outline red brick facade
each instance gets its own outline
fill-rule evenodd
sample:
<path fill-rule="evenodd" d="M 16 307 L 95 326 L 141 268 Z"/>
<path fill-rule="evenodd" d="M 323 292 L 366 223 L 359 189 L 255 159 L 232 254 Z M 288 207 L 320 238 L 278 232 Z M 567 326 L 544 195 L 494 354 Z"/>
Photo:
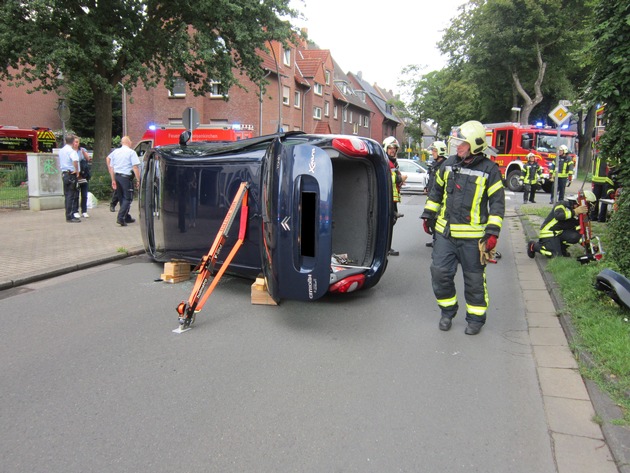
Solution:
<path fill-rule="evenodd" d="M 0 83 L 0 125 L 9 126 L 15 126 L 20 128 L 47 127 L 54 130 L 61 129 L 62 125 L 57 112 L 58 100 L 58 95 L 53 92 L 44 93 L 40 92 L 27 93 L 28 87 L 24 86 L 18 87 L 10 86 L 6 83 Z"/>

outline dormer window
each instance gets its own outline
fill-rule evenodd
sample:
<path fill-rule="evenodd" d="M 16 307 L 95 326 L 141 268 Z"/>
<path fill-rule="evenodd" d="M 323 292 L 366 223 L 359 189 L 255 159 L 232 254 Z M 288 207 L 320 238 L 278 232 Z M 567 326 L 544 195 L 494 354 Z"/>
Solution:
<path fill-rule="evenodd" d="M 323 95 L 323 85 L 316 82 L 314 86 L 314 93 L 317 95 Z"/>
<path fill-rule="evenodd" d="M 283 61 L 284 65 L 289 66 L 291 65 L 291 50 L 289 49 L 284 49 L 283 52 Z"/>

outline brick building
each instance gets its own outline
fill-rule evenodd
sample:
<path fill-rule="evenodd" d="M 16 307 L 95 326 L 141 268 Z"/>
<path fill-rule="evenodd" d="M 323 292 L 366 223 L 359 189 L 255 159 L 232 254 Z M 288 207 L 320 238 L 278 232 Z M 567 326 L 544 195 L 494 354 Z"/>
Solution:
<path fill-rule="evenodd" d="M 27 90 L 31 87 L 23 86 L 17 87 L 11 86 L 6 83 L 0 83 L 0 125 L 12 126 L 29 129 L 35 127 L 47 127 L 54 130 L 61 129 L 62 124 L 57 111 L 59 100 L 59 96 L 53 92 L 36 92 L 28 93 Z"/>

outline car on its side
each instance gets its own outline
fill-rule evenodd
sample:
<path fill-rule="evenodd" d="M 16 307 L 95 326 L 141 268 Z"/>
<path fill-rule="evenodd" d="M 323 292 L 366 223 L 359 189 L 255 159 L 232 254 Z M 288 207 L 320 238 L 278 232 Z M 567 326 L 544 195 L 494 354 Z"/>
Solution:
<path fill-rule="evenodd" d="M 408 177 L 402 185 L 401 190 L 402 193 L 424 193 L 428 182 L 429 176 L 427 168 L 417 161 L 408 159 L 397 159 L 400 171 Z"/>
<path fill-rule="evenodd" d="M 196 263 L 207 253 L 242 182 L 249 183 L 249 215 L 244 243 L 228 267 L 229 273 L 253 279 L 263 274 L 272 299 L 316 300 L 329 292 L 350 292 L 375 285 L 385 272 L 392 227 L 391 194 L 391 177 L 388 162 L 379 143 L 370 139 L 343 135 L 322 135 L 288 132 L 231 142 L 187 142 L 184 136 L 179 145 L 159 146 L 144 153 L 139 205 L 142 235 L 146 252 L 157 261 L 183 259 Z M 233 229 L 218 258 L 219 267 L 235 244 L 239 229 Z M 235 227 L 240 220 L 236 215 Z"/>

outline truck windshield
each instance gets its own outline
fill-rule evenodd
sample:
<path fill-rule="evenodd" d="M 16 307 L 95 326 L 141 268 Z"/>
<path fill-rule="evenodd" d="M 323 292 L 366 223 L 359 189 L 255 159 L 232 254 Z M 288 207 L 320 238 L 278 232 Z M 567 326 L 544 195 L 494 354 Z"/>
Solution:
<path fill-rule="evenodd" d="M 571 136 L 561 136 L 558 138 L 557 134 L 544 134 L 538 133 L 536 139 L 536 151 L 548 153 L 556 153 L 559 146 L 566 145 L 572 154 L 574 153 L 575 147 L 575 137 Z"/>

